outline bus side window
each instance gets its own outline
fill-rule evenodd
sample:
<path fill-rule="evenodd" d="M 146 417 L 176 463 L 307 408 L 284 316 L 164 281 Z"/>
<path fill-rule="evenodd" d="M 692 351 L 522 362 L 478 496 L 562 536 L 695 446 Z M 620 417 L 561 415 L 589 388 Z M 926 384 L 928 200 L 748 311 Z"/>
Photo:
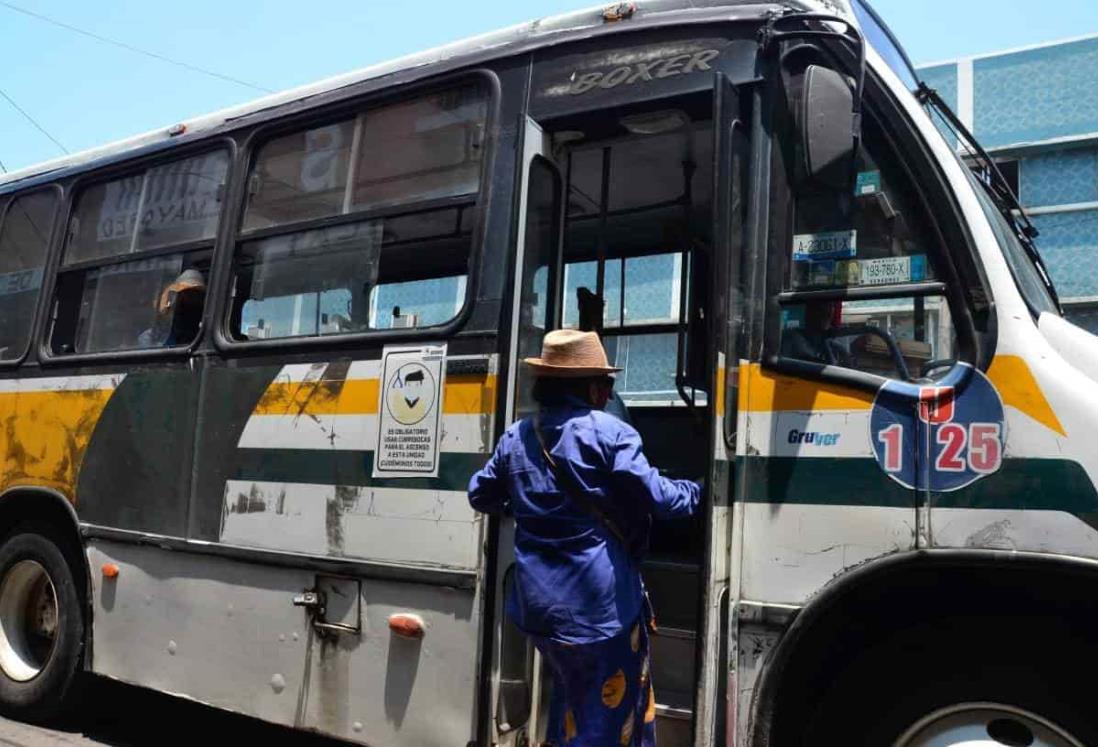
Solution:
<path fill-rule="evenodd" d="M 79 193 L 68 229 L 55 292 L 56 312 L 50 339 L 51 353 L 58 355 L 176 347 L 191 344 L 199 332 L 215 236 L 229 164 L 227 151 L 216 151 L 159 165 L 121 178 L 88 186 Z"/>
<path fill-rule="evenodd" d="M 43 271 L 58 200 L 56 191 L 49 190 L 20 195 L 11 201 L 3 215 L 3 221 L 0 225 L 0 362 L 19 359 L 26 350 L 43 276 Z"/>
<path fill-rule="evenodd" d="M 886 377 L 908 380 L 932 378 L 947 371 L 956 358 L 955 330 L 936 266 L 941 249 L 938 237 L 905 169 L 874 117 L 866 115 L 853 195 L 803 186 L 794 192 L 792 245 L 786 252 L 781 288 L 780 355 L 790 359 L 854 369 Z M 855 297 L 869 287 L 881 291 L 873 299 Z"/>
<path fill-rule="evenodd" d="M 232 336 L 239 341 L 348 334 L 372 330 L 437 326 L 455 318 L 464 306 L 481 169 L 487 97 L 478 85 L 467 85 L 363 112 L 354 118 L 277 137 L 259 146 L 249 180 L 250 193 L 234 263 L 235 298 L 229 324 Z M 329 224 L 332 217 L 369 212 L 361 221 Z"/>

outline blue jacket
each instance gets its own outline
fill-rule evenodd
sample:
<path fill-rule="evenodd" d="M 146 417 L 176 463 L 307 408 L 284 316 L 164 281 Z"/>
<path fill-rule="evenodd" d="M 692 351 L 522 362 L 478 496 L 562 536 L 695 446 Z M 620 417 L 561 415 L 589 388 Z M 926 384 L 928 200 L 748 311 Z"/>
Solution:
<path fill-rule="evenodd" d="M 469 487 L 469 503 L 479 512 L 514 515 L 516 568 L 507 603 L 507 612 L 522 631 L 566 643 L 586 644 L 614 637 L 637 619 L 643 608 L 643 590 L 637 557 L 621 545 L 604 523 L 570 500 L 545 463 L 534 429 L 532 417 L 513 424 L 504 434 L 486 466 L 472 477 Z M 583 489 L 588 498 L 612 518 L 633 549 L 645 547 L 651 518 L 689 517 L 697 509 L 701 489 L 694 481 L 663 479 L 644 457 L 640 436 L 634 428 L 611 415 L 574 400 L 563 406 L 543 409 L 539 418 L 543 437 L 559 469 L 570 471 L 572 486 Z"/>

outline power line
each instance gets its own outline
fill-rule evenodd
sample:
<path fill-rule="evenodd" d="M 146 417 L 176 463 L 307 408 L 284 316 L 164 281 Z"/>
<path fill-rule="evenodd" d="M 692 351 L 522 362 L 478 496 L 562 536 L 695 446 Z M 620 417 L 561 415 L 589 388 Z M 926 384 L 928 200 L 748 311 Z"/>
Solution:
<path fill-rule="evenodd" d="M 33 117 L 21 107 L 0 87 L 0 97 L 2 97 L 37 129 L 68 155 L 69 151 Z"/>
<path fill-rule="evenodd" d="M 8 170 L 5 164 L 4 164 L 2 160 L 0 160 L 0 173 L 8 173 Z"/>
<path fill-rule="evenodd" d="M 4 0 L 0 0 L 0 5 L 11 10 L 95 40 L 138 54 L 208 76 L 267 93 L 274 93 L 270 89 L 230 76 L 167 57 L 158 53 L 143 49 L 124 42 L 109 38 L 26 9 Z"/>

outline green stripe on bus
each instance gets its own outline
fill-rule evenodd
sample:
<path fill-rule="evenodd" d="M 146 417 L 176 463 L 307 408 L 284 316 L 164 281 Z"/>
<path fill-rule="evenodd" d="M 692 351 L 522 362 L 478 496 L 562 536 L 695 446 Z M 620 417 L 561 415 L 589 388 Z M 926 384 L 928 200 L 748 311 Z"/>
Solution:
<path fill-rule="evenodd" d="M 875 460 L 866 458 L 748 457 L 737 460 L 737 468 L 748 470 L 746 502 L 758 503 L 890 507 L 914 507 L 916 498 L 913 490 L 905 488 L 886 476 Z M 1061 459 L 1014 458 L 1005 460 L 1000 470 L 960 490 L 932 495 L 932 506 L 942 508 L 968 508 L 1064 511 L 1081 516 L 1098 511 L 1098 492 L 1083 467 L 1075 461 Z"/>
<path fill-rule="evenodd" d="M 399 488 L 425 490 L 451 490 L 464 492 L 472 475 L 488 461 L 488 455 L 475 453 L 439 453 L 439 477 L 389 478 L 372 478 L 374 451 L 290 449 L 262 449 L 240 448 L 237 454 L 232 479 L 246 481 Z"/>
<path fill-rule="evenodd" d="M 914 493 L 886 476 L 874 459 L 856 458 L 746 457 L 737 460 L 737 469 L 748 469 L 746 502 L 779 504 L 914 507 Z"/>
<path fill-rule="evenodd" d="M 1011 459 L 1007 458 L 998 472 L 984 478 L 961 490 L 936 494 L 933 499 L 933 506 L 945 508 L 982 508 L 1062 511 L 1080 515 L 1098 510 L 1098 492 L 1082 465 L 1067 459 Z"/>

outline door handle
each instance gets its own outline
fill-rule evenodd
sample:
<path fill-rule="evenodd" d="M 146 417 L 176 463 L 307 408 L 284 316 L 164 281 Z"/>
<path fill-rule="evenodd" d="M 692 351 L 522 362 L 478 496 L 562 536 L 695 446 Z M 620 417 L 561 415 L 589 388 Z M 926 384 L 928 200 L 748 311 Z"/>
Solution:
<path fill-rule="evenodd" d="M 315 610 L 322 614 L 324 610 L 324 600 L 323 596 L 320 592 L 312 591 L 306 591 L 294 596 L 292 602 L 293 606 L 298 607 L 302 607 L 311 610 Z"/>
<path fill-rule="evenodd" d="M 325 620 L 326 608 L 326 598 L 323 592 L 312 590 L 308 590 L 294 596 L 292 600 L 293 606 L 305 608 L 311 617 L 313 627 L 320 631 L 343 633 L 357 635 L 361 635 L 361 626 L 329 622 Z"/>

